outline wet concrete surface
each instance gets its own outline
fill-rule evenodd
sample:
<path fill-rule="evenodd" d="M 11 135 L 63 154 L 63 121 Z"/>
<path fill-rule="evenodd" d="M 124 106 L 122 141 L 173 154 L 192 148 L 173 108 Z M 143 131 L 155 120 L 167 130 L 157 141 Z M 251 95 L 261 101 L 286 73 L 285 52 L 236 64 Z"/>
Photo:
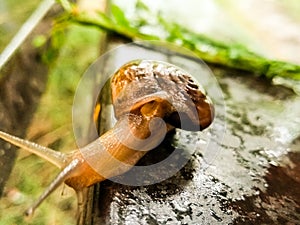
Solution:
<path fill-rule="evenodd" d="M 223 102 L 213 98 L 218 112 L 226 109 L 226 113 L 222 112 L 217 113 L 213 126 L 203 132 L 191 132 L 178 130 L 174 133 L 169 135 L 161 145 L 147 154 L 138 164 L 143 165 L 153 164 L 163 159 L 179 148 L 178 159 L 188 157 L 187 163 L 171 177 L 161 182 L 146 186 L 129 186 L 110 181 L 103 182 L 95 190 L 94 201 L 93 224 L 213 224 L 300 224 L 300 140 L 300 99 L 290 90 L 280 86 L 273 86 L 271 82 L 240 71 L 231 71 L 209 66 L 220 85 L 224 96 L 225 108 Z M 157 172 L 155 176 L 159 176 L 170 169 L 172 164 Z M 117 179 L 122 180 L 122 176 Z"/>
<path fill-rule="evenodd" d="M 234 224 L 299 224 L 300 218 L 300 182 L 299 178 L 300 168 L 299 162 L 300 158 L 300 153 L 288 153 L 288 157 L 291 161 L 289 165 L 281 166 L 275 166 L 271 165 L 264 177 L 266 184 L 266 189 L 263 191 L 257 188 L 257 195 L 247 196 L 242 200 L 232 201 L 229 205 L 234 210 L 239 213 L 239 217 L 235 218 Z"/>

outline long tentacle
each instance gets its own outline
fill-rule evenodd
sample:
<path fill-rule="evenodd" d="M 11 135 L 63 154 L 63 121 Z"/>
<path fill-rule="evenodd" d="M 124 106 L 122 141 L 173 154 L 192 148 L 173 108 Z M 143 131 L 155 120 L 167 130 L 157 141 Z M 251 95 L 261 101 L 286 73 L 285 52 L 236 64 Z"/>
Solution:
<path fill-rule="evenodd" d="M 30 152 L 35 154 L 44 159 L 60 168 L 62 168 L 66 165 L 67 161 L 67 157 L 65 154 L 61 153 L 49 148 L 40 145 L 33 142 L 31 142 L 9 134 L 2 131 L 0 131 L 0 138 L 1 138 L 12 144 L 24 149 Z"/>
<path fill-rule="evenodd" d="M 52 193 L 55 189 L 67 179 L 72 172 L 74 172 L 74 169 L 82 163 L 83 162 L 78 159 L 74 159 L 74 160 L 70 162 L 70 164 L 63 169 L 52 182 L 49 186 L 44 192 L 31 207 L 27 210 L 26 209 L 25 215 L 28 216 L 32 215 L 37 207 Z"/>

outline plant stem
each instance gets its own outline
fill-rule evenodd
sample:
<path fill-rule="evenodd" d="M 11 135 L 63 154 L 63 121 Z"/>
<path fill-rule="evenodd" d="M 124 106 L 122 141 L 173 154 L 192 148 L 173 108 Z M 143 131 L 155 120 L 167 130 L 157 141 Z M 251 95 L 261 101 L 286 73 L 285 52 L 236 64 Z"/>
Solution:
<path fill-rule="evenodd" d="M 271 79 L 275 77 L 281 77 L 290 79 L 300 81 L 300 65 L 287 62 L 269 59 L 250 51 L 242 45 L 234 44 L 226 44 L 219 42 L 200 34 L 195 33 L 174 23 L 166 21 L 158 16 L 158 24 L 155 26 L 161 26 L 165 33 L 166 34 L 150 34 L 143 32 L 140 25 L 135 25 L 128 20 L 124 22 L 118 20 L 116 15 L 109 17 L 100 12 L 92 16 L 74 9 L 76 9 L 76 6 L 72 7 L 64 7 L 69 13 L 69 19 L 73 22 L 85 25 L 97 27 L 104 30 L 124 37 L 133 40 L 158 40 L 165 41 L 182 46 L 194 52 L 200 58 L 207 62 L 232 68 L 251 72 L 260 76 L 264 76 Z M 121 19 L 127 18 L 122 15 Z M 145 23 L 145 19 L 140 21 Z M 67 0 L 60 0 L 64 2 Z"/>

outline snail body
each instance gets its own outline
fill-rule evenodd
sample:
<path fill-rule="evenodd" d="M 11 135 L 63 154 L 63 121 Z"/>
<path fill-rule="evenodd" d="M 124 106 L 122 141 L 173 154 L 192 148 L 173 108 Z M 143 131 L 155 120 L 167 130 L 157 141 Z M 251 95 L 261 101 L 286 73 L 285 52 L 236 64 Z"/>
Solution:
<path fill-rule="evenodd" d="M 61 153 L 0 131 L 0 138 L 31 152 L 47 160 L 62 169 L 62 170 L 33 206 L 27 210 L 27 214 L 32 214 L 42 201 L 63 182 L 74 189 L 77 193 L 81 193 L 83 189 L 111 177 L 119 175 L 127 171 L 131 168 L 150 150 L 159 145 L 167 132 L 175 128 L 197 131 L 202 130 L 209 126 L 213 120 L 214 112 L 212 104 L 210 100 L 189 75 L 177 67 L 162 62 L 146 60 L 136 60 L 121 67 L 113 76 L 111 82 L 112 102 L 114 107 L 114 111 L 117 121 L 114 127 L 86 146 L 66 154 Z"/>

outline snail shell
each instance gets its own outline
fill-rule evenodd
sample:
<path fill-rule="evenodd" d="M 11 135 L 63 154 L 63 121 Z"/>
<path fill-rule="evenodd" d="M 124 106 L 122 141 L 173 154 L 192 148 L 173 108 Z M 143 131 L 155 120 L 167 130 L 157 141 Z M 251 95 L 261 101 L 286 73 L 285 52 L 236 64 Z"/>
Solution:
<path fill-rule="evenodd" d="M 162 98 L 168 101 L 172 105 L 165 114 L 165 121 L 175 127 L 180 128 L 182 123 L 188 123 L 188 125 L 183 126 L 188 130 L 199 130 L 199 125 L 201 130 L 203 130 L 211 124 L 214 117 L 214 108 L 212 102 L 202 89 L 188 73 L 173 65 L 163 62 L 148 60 L 136 60 L 121 67 L 115 74 L 112 79 L 111 85 L 112 89 L 112 99 L 116 118 L 118 118 L 122 115 L 131 112 L 137 111 L 145 104 L 152 101 L 156 101 L 156 99 Z"/>

